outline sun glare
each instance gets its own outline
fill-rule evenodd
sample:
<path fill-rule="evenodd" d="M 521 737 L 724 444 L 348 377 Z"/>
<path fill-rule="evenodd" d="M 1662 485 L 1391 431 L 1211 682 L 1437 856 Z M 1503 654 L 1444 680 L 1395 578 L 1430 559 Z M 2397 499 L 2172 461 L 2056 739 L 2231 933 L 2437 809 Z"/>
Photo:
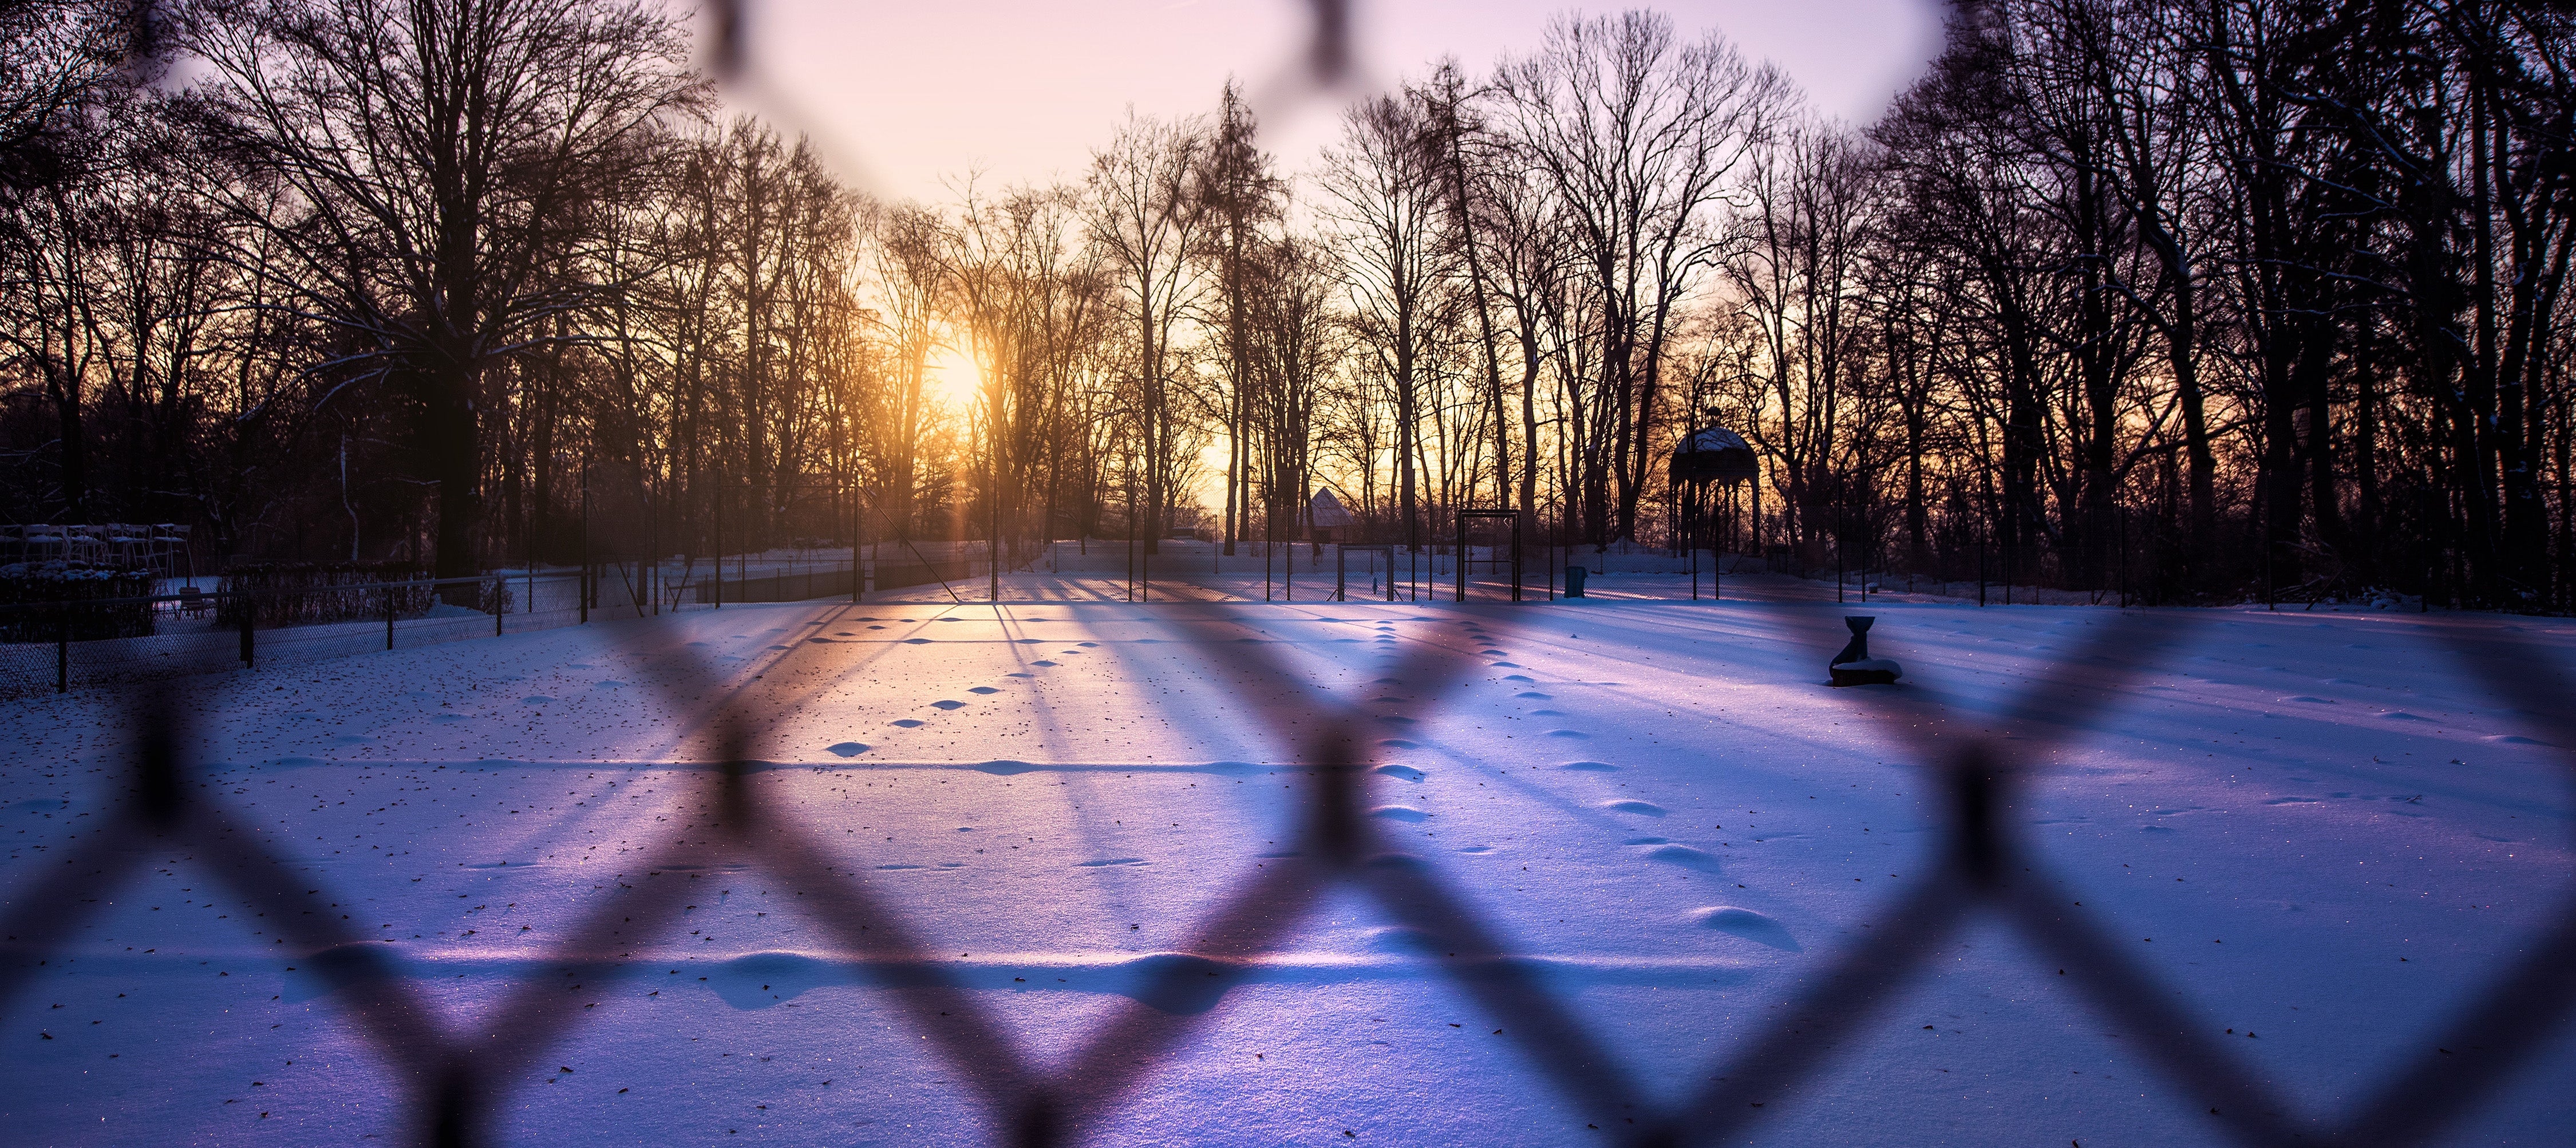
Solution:
<path fill-rule="evenodd" d="M 927 361 L 924 382 L 925 392 L 935 401 L 954 410 L 964 411 L 979 400 L 982 383 L 980 368 L 971 353 L 962 349 L 940 348 Z"/>

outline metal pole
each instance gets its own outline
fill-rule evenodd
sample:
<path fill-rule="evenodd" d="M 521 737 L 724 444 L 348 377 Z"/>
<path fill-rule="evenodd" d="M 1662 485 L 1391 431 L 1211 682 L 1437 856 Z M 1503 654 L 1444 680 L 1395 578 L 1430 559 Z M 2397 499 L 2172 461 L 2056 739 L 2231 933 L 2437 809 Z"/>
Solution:
<path fill-rule="evenodd" d="M 711 495 L 713 502 L 713 534 L 714 608 L 720 609 L 723 602 L 722 571 L 721 564 L 723 547 L 722 538 L 723 473 L 719 465 L 716 470 L 715 488 Z"/>
<path fill-rule="evenodd" d="M 253 613 L 256 600 L 246 595 L 240 595 L 241 607 L 239 614 L 239 656 L 246 668 L 254 665 Z"/>
<path fill-rule="evenodd" d="M 57 675 L 57 693 L 65 693 L 68 689 L 69 649 L 71 626 L 71 605 L 66 603 L 58 608 Z"/>
<path fill-rule="evenodd" d="M 590 505 L 589 489 L 590 467 L 585 459 L 582 475 L 581 506 L 581 532 L 579 566 L 580 573 L 577 581 L 576 592 L 579 599 L 579 622 L 586 625 L 592 600 L 594 586 L 588 516 Z"/>

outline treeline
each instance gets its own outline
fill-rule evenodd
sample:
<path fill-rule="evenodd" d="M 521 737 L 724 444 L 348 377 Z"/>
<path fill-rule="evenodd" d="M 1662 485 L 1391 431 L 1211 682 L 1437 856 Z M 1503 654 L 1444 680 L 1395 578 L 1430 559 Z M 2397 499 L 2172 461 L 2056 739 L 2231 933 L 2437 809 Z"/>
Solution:
<path fill-rule="evenodd" d="M 223 555 L 425 559 L 447 575 L 597 546 L 699 555 L 823 540 L 1214 533 L 1224 540 L 1304 538 L 1311 496 L 1333 490 L 1372 540 L 1436 544 L 1462 508 L 1518 507 L 1529 539 L 1723 545 L 1796 565 L 2013 580 L 2179 601 L 2411 592 L 2463 603 L 2562 609 L 2575 598 L 2564 284 L 2571 245 L 2569 17 L 2535 3 L 2004 2 L 1961 9 L 1930 72 L 1867 129 L 1818 118 L 1779 73 L 1651 13 L 1558 19 L 1535 50 L 1476 74 L 1451 63 L 1347 110 L 1336 145 L 1284 168 L 1232 87 L 1202 117 L 1128 119 L 1070 184 L 996 189 L 965 179 L 943 204 L 870 202 L 804 147 L 756 120 L 725 117 L 661 6 L 612 0 L 207 0 L 160 6 L 18 0 L 8 21 L 0 163 L 7 292 L 0 299 L 0 513 L 19 521 L 193 522 Z M 1741 431 L 1764 467 L 1723 522 L 1681 513 L 1666 461 L 1703 425 Z M 980 378 L 971 398 L 942 399 L 939 365 L 964 356 Z"/>

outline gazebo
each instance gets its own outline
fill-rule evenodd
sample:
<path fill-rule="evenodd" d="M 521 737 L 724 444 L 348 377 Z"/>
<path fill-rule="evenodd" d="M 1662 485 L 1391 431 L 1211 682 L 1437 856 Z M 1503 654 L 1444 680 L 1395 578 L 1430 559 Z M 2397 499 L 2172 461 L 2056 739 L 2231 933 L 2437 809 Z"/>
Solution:
<path fill-rule="evenodd" d="M 1716 553 L 1737 534 L 1734 490 L 1739 484 L 1749 487 L 1752 537 L 1760 539 L 1759 460 L 1744 438 L 1731 430 L 1713 425 L 1695 429 L 1677 445 L 1668 463 L 1668 480 L 1674 524 L 1673 544 L 1694 557 L 1703 541 Z M 1697 572 L 1693 569 L 1693 594 L 1697 594 Z"/>

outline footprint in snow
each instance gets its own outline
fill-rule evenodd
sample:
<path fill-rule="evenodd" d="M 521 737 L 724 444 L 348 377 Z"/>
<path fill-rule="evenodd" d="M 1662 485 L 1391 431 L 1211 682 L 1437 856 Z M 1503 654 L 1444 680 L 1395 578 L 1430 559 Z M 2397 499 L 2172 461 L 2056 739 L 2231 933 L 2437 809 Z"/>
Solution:
<path fill-rule="evenodd" d="M 1720 868 L 1719 860 L 1714 856 L 1700 849 L 1678 844 L 1662 844 L 1649 849 L 1646 855 L 1647 859 L 1700 870 L 1714 872 Z"/>
<path fill-rule="evenodd" d="M 1406 807 L 1389 805 L 1376 807 L 1370 810 L 1371 816 L 1389 820 L 1417 823 L 1426 819 L 1429 815 L 1423 811 Z"/>
<path fill-rule="evenodd" d="M 1526 691 L 1513 696 L 1520 699 L 1552 700 L 1552 695 L 1531 691 Z"/>
<path fill-rule="evenodd" d="M 943 710 L 952 710 L 963 707 L 967 704 L 960 701 L 944 699 L 931 703 L 932 707 Z"/>
<path fill-rule="evenodd" d="M 1030 663 L 1034 666 L 1047 667 L 1053 667 L 1060 664 L 1049 660 L 1041 660 Z"/>
<path fill-rule="evenodd" d="M 1729 906 L 1718 906 L 1695 910 L 1688 918 L 1695 924 L 1771 947 L 1793 952 L 1804 951 L 1802 947 L 1787 930 L 1774 919 L 1753 910 Z"/>
<path fill-rule="evenodd" d="M 843 742 L 827 747 L 827 751 L 841 757 L 848 758 L 867 751 L 870 747 L 862 743 L 852 742 Z"/>
<path fill-rule="evenodd" d="M 2483 739 L 2498 744 L 2542 745 L 2549 744 L 2528 737 L 2517 735 L 2489 735 Z"/>
<path fill-rule="evenodd" d="M 1579 731 L 1564 729 L 1548 731 L 1545 736 L 1557 738 L 1582 740 L 1589 739 L 1590 735 Z"/>
<path fill-rule="evenodd" d="M 1147 864 L 1143 859 L 1130 857 L 1099 859 L 1078 863 L 1073 867 L 1084 868 L 1095 868 Z"/>
<path fill-rule="evenodd" d="M 2376 716 L 2388 720 L 2429 722 L 2433 719 L 2400 710 L 2382 712 Z"/>
<path fill-rule="evenodd" d="M 1615 771 L 1619 768 L 1611 764 L 1595 761 L 1575 761 L 1565 763 L 1557 767 L 1561 770 L 1580 771 L 1599 771 L 1604 772 Z"/>
<path fill-rule="evenodd" d="M 534 695 L 521 698 L 523 704 L 536 705 L 542 705 L 549 704 L 555 701 L 553 697 L 541 695 Z"/>
<path fill-rule="evenodd" d="M 1666 816 L 1668 812 L 1665 808 L 1642 800 L 1622 799 L 1601 803 L 1599 808 L 1610 811 L 1656 817 Z"/>
<path fill-rule="evenodd" d="M 914 728 L 927 724 L 917 719 L 899 719 L 888 723 L 893 726 L 903 728 Z"/>
<path fill-rule="evenodd" d="M 1427 775 L 1424 771 L 1408 766 L 1396 764 L 1384 764 L 1374 768 L 1372 772 L 1401 779 L 1410 782 L 1421 782 Z"/>
<path fill-rule="evenodd" d="M 996 687 L 980 686 L 971 688 L 969 692 L 977 694 L 990 694 L 1000 692 Z"/>

